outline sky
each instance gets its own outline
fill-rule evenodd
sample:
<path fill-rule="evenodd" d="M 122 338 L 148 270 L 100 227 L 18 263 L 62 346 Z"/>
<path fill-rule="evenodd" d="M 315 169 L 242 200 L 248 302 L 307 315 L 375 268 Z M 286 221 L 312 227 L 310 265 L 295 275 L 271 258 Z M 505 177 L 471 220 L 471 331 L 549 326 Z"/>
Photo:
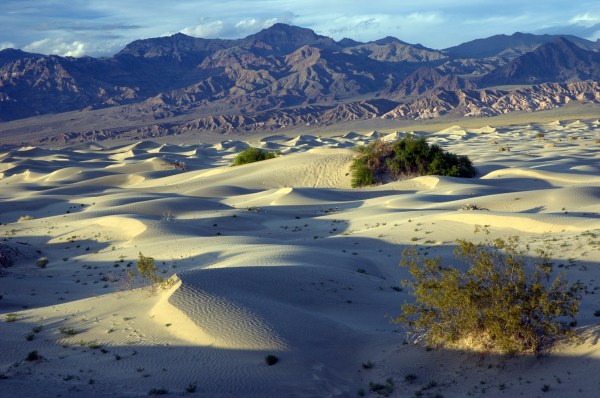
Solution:
<path fill-rule="evenodd" d="M 600 39 L 600 1 L 574 0 L 561 1 L 551 0 L 421 0 L 417 1 L 395 0 L 382 1 L 378 0 L 217 0 L 2 0 L 0 6 L 0 48 L 18 48 L 29 52 L 78 57 L 85 56 L 112 56 L 133 40 L 170 35 L 180 32 L 191 36 L 207 38 L 241 38 L 279 22 L 312 29 L 317 33 L 339 40 L 345 37 L 364 42 L 390 36 L 396 37 L 406 42 L 441 49 L 479 38 L 489 37 L 496 34 L 529 33 L 571 34 L 592 40 Z"/>

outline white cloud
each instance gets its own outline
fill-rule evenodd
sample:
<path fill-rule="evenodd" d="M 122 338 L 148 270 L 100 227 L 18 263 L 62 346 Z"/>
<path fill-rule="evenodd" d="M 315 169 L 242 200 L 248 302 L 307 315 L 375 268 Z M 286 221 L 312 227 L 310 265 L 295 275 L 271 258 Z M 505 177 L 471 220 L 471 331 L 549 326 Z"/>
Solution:
<path fill-rule="evenodd" d="M 592 41 L 600 40 L 600 30 L 593 33 L 593 34 L 586 38 L 589 40 Z"/>
<path fill-rule="evenodd" d="M 16 44 L 8 41 L 3 41 L 5 42 L 0 43 L 0 50 L 3 50 L 7 48 L 17 48 Z"/>
<path fill-rule="evenodd" d="M 580 25 L 588 27 L 590 27 L 599 23 L 600 23 L 600 16 L 591 14 L 589 12 L 585 12 L 587 13 L 577 15 L 569 20 L 570 25 L 571 24 Z"/>
<path fill-rule="evenodd" d="M 270 27 L 278 22 L 282 22 L 282 19 L 278 18 L 272 18 L 264 20 L 260 20 L 255 18 L 249 19 L 243 19 L 239 21 L 234 25 L 234 29 L 237 36 L 244 36 L 255 33 L 263 29 Z"/>
<path fill-rule="evenodd" d="M 407 15 L 406 19 L 413 23 L 418 23 L 435 24 L 443 22 L 443 18 L 438 13 L 434 12 L 415 12 Z"/>
<path fill-rule="evenodd" d="M 17 48 L 17 45 L 8 41 L 3 41 L 5 42 L 0 43 L 0 50 L 3 50 L 7 48 Z"/>
<path fill-rule="evenodd" d="M 244 30 L 249 29 L 254 29 L 259 23 L 257 19 L 251 18 L 253 19 L 247 19 L 241 20 L 237 23 L 235 24 L 235 28 L 238 29 Z"/>
<path fill-rule="evenodd" d="M 202 23 L 195 26 L 184 28 L 186 29 L 181 30 L 181 33 L 191 36 L 205 38 L 213 38 L 217 37 L 223 31 L 224 27 L 224 22 L 219 20 Z"/>
<path fill-rule="evenodd" d="M 77 40 L 70 43 L 60 38 L 48 38 L 33 42 L 23 48 L 25 51 L 29 52 L 58 55 L 63 56 L 80 57 L 86 54 L 86 44 Z"/>

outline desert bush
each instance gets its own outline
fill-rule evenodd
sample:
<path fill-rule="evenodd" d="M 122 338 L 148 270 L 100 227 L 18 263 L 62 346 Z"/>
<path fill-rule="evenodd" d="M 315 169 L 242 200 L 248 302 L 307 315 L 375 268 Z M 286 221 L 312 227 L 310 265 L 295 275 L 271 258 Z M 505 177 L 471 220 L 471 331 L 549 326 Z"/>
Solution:
<path fill-rule="evenodd" d="M 40 359 L 41 357 L 38 352 L 39 351 L 32 351 L 28 353 L 25 359 L 27 361 L 36 361 Z"/>
<path fill-rule="evenodd" d="M 475 177 L 476 171 L 468 157 L 446 152 L 438 145 L 429 145 L 424 138 L 416 138 L 411 134 L 395 142 L 386 142 L 379 140 L 373 142 L 365 146 L 360 146 L 356 148 L 357 155 L 354 159 L 351 168 L 353 187 L 365 186 L 380 182 L 382 178 L 397 179 L 406 178 L 423 175 L 437 175 L 459 177 Z"/>
<path fill-rule="evenodd" d="M 187 166 L 185 162 L 176 160 L 172 161 L 171 160 L 163 159 L 163 161 L 162 166 L 167 170 L 172 170 L 187 171 Z"/>
<path fill-rule="evenodd" d="M 46 257 L 40 257 L 36 262 L 37 267 L 41 268 L 45 268 L 49 262 L 48 258 Z"/>
<path fill-rule="evenodd" d="M 152 285 L 159 284 L 163 282 L 163 278 L 158 275 L 158 269 L 155 262 L 154 258 L 145 256 L 139 251 L 139 259 L 136 266 L 138 271 L 141 276 L 145 279 Z"/>
<path fill-rule="evenodd" d="M 14 258 L 21 254 L 19 250 L 8 245 L 0 242 L 0 268 L 11 267 L 14 263 Z"/>
<path fill-rule="evenodd" d="M 369 385 L 369 390 L 379 395 L 381 395 L 385 397 L 389 397 L 392 392 L 393 394 L 394 388 L 394 383 L 392 379 L 388 378 L 385 383 L 378 383 L 370 382 Z"/>
<path fill-rule="evenodd" d="M 263 150 L 258 148 L 250 147 L 241 152 L 235 157 L 233 161 L 233 165 L 241 165 L 249 163 L 271 159 L 277 157 L 278 153 L 270 151 Z"/>
<path fill-rule="evenodd" d="M 66 335 L 71 336 L 78 334 L 78 333 L 79 332 L 72 328 L 60 327 L 58 331 Z"/>
<path fill-rule="evenodd" d="M 16 322 L 18 319 L 18 315 L 15 313 L 7 313 L 4 318 L 5 322 L 11 323 L 12 322 Z"/>
<path fill-rule="evenodd" d="M 169 390 L 163 387 L 159 388 L 151 388 L 153 389 L 149 390 L 148 395 L 165 395 L 169 394 Z"/>
<path fill-rule="evenodd" d="M 456 268 L 443 266 L 440 258 L 423 257 L 413 248 L 404 250 L 401 265 L 408 268 L 414 280 L 402 282 L 412 289 L 416 302 L 402 304 L 402 314 L 393 321 L 405 325 L 414 336 L 416 342 L 423 342 L 429 346 L 459 346 L 468 344 L 470 348 L 503 353 L 532 352 L 538 354 L 560 336 L 573 336 L 571 325 L 561 321 L 569 318 L 573 320 L 578 311 L 583 285 L 579 282 L 569 285 L 564 275 L 560 275 L 551 281 L 552 265 L 546 252 L 539 250 L 536 256 L 528 257 L 526 251 L 520 247 L 516 236 L 505 240 L 500 239 L 477 244 L 459 239 L 454 255 L 470 267 L 464 272 Z"/>
<path fill-rule="evenodd" d="M 18 222 L 21 222 L 33 220 L 33 217 L 29 215 L 27 215 L 19 217 Z"/>
<path fill-rule="evenodd" d="M 190 383 L 185 387 L 185 391 L 188 393 L 193 393 L 197 391 L 197 382 L 192 382 L 194 383 Z"/>
<path fill-rule="evenodd" d="M 270 354 L 265 357 L 265 361 L 268 366 L 271 366 L 276 364 L 279 360 L 279 359 L 277 356 Z"/>
<path fill-rule="evenodd" d="M 175 284 L 175 279 L 173 278 L 164 279 L 157 273 L 159 272 L 155 262 L 154 258 L 145 256 L 139 251 L 139 259 L 137 263 L 136 267 L 141 277 L 145 279 L 150 285 L 151 289 L 154 289 L 158 287 L 165 289 L 167 289 Z M 133 286 L 132 274 L 128 273 L 127 277 L 132 279 L 128 282 Z"/>
<path fill-rule="evenodd" d="M 357 162 L 352 164 L 352 179 L 351 181 L 352 187 L 358 187 L 363 186 L 374 185 L 377 181 L 375 174 L 366 164 Z"/>

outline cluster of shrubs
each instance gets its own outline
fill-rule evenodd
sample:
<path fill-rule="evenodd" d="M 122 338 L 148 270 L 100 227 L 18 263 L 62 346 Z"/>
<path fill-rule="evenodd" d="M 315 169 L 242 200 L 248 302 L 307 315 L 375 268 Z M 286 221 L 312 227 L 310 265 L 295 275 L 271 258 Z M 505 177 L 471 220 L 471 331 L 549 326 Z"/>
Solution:
<path fill-rule="evenodd" d="M 259 148 L 249 147 L 241 152 L 234 158 L 233 163 L 234 166 L 240 165 L 271 159 L 276 157 L 280 154 L 278 152 L 268 151 Z"/>
<path fill-rule="evenodd" d="M 381 182 L 387 178 L 393 180 L 424 175 L 436 175 L 458 177 L 472 177 L 476 175 L 476 171 L 468 157 L 446 152 L 438 145 L 429 145 L 424 138 L 416 138 L 412 134 L 394 142 L 386 142 L 378 140 L 364 146 L 360 146 L 355 149 L 357 154 L 351 166 L 352 178 L 352 186 L 357 187 L 371 185 Z"/>

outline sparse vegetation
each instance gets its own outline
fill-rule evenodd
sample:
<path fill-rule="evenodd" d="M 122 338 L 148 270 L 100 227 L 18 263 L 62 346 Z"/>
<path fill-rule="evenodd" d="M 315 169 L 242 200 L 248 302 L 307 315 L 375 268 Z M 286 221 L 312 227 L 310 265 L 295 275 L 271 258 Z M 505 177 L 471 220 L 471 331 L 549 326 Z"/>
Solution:
<path fill-rule="evenodd" d="M 268 366 L 271 366 L 275 364 L 279 361 L 279 358 L 277 356 L 270 354 L 265 357 L 265 361 Z"/>
<path fill-rule="evenodd" d="M 151 257 L 146 257 L 140 252 L 138 261 L 136 267 L 139 273 L 146 281 L 150 283 L 151 287 L 159 286 L 165 289 L 172 285 L 170 279 L 166 280 L 159 275 L 158 274 L 159 271 L 156 265 L 155 259 Z"/>
<path fill-rule="evenodd" d="M 362 363 L 362 367 L 365 369 L 372 369 L 374 367 L 374 363 L 373 362 L 369 360 L 369 361 L 365 362 L 367 363 Z"/>
<path fill-rule="evenodd" d="M 482 210 L 489 211 L 489 209 L 473 204 L 464 204 L 461 208 L 461 210 L 466 210 L 464 211 L 471 210 Z"/>
<path fill-rule="evenodd" d="M 45 268 L 49 262 L 48 258 L 46 257 L 40 257 L 36 262 L 37 267 L 41 268 Z"/>
<path fill-rule="evenodd" d="M 29 352 L 26 357 L 25 360 L 30 362 L 38 360 L 41 358 L 37 350 L 36 350 Z"/>
<path fill-rule="evenodd" d="M 188 384 L 185 389 L 186 392 L 189 393 L 193 393 L 197 391 L 197 383 L 195 382 Z"/>
<path fill-rule="evenodd" d="M 443 266 L 440 258 L 423 257 L 413 248 L 404 250 L 401 265 L 408 268 L 414 280 L 402 282 L 411 288 L 416 302 L 402 304 L 402 314 L 393 321 L 406 325 L 414 337 L 415 342 L 422 342 L 430 346 L 466 345 L 474 349 L 511 353 L 532 351 L 537 354 L 560 336 L 573 336 L 571 325 L 558 319 L 566 317 L 573 320 L 578 311 L 583 285 L 579 282 L 569 285 L 564 275 L 558 275 L 551 283 L 552 265 L 546 252 L 538 251 L 536 256 L 529 258 L 525 250 L 520 248 L 517 236 L 505 240 L 499 239 L 478 244 L 460 239 L 454 253 L 457 258 L 462 260 L 470 267 L 464 272 L 456 268 Z"/>
<path fill-rule="evenodd" d="M 550 386 L 548 384 L 544 384 L 541 388 L 541 391 L 544 392 L 548 392 L 550 390 Z"/>
<path fill-rule="evenodd" d="M 95 342 L 90 342 L 88 345 L 89 348 L 92 349 L 100 349 L 102 346 L 102 344 Z"/>
<path fill-rule="evenodd" d="M 162 165 L 165 169 L 166 170 L 172 170 L 187 171 L 187 166 L 185 162 L 184 161 L 163 159 L 163 161 Z"/>
<path fill-rule="evenodd" d="M 475 177 L 476 171 L 468 157 L 446 152 L 438 145 L 429 145 L 424 138 L 416 138 L 411 134 L 395 142 L 385 142 L 379 139 L 365 146 L 359 146 L 355 149 L 357 153 L 351 167 L 353 188 L 370 185 L 390 179 L 409 178 L 422 175 L 437 175 L 459 177 Z"/>
<path fill-rule="evenodd" d="M 59 330 L 60 332 L 66 335 L 72 336 L 78 334 L 78 333 L 75 329 L 71 328 L 60 327 Z"/>
<path fill-rule="evenodd" d="M 29 215 L 27 215 L 19 217 L 18 222 L 22 222 L 26 221 L 33 220 L 33 217 Z"/>
<path fill-rule="evenodd" d="M 394 391 L 394 383 L 392 379 L 388 378 L 385 383 L 378 383 L 370 382 L 369 385 L 369 389 L 370 391 L 382 396 L 387 397 Z"/>
<path fill-rule="evenodd" d="M 169 390 L 163 387 L 159 388 L 152 388 L 148 393 L 148 395 L 164 395 L 169 394 Z"/>
<path fill-rule="evenodd" d="M 246 164 L 275 158 L 279 155 L 277 152 L 268 151 L 253 147 L 249 147 L 241 152 L 234 158 L 233 163 L 234 166 Z"/>
<path fill-rule="evenodd" d="M 4 317 L 5 322 L 16 322 L 18 319 L 18 315 L 15 313 L 7 313 Z"/>

